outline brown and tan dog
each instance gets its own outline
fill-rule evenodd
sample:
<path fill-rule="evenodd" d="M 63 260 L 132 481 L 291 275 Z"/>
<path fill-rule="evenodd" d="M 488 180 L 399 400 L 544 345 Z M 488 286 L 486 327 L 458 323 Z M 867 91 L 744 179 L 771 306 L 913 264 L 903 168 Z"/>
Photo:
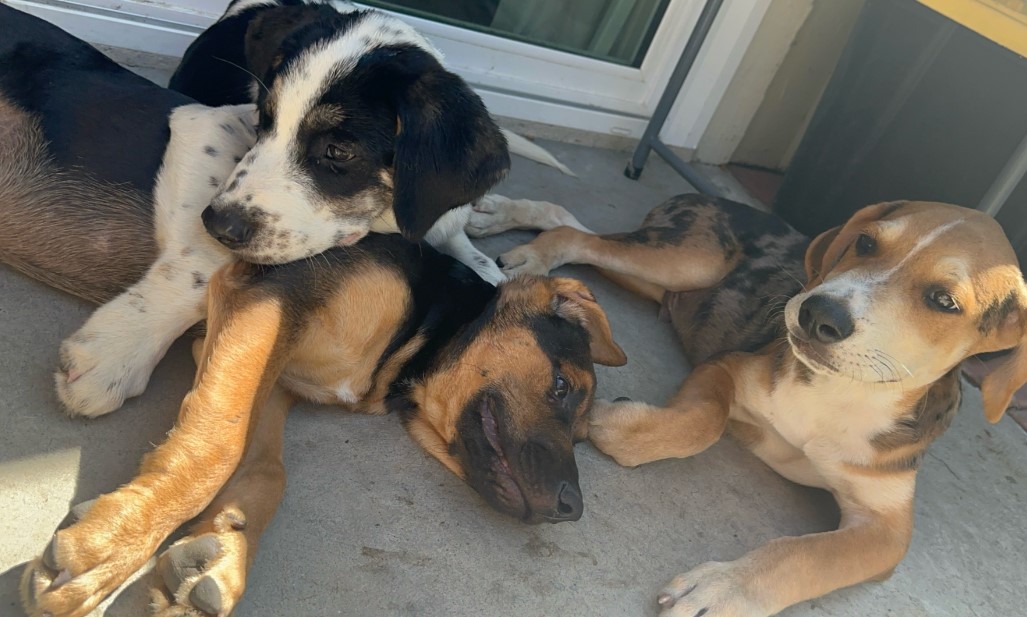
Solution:
<path fill-rule="evenodd" d="M 623 465 L 633 466 L 665 458 L 694 456 L 712 445 L 727 430 L 776 471 L 792 481 L 832 491 L 842 513 L 840 528 L 832 532 L 777 539 L 733 562 L 704 564 L 671 580 L 657 598 L 666 616 L 745 617 L 772 615 L 791 605 L 862 581 L 887 579 L 908 549 L 913 525 L 913 499 L 917 469 L 928 445 L 947 428 L 960 402 L 959 369 L 962 360 L 977 353 L 1015 349 L 982 386 L 985 414 L 992 423 L 1001 419 L 1013 392 L 1027 380 L 1027 291 L 1014 253 L 997 222 L 982 213 L 952 205 L 914 202 L 883 203 L 860 210 L 845 226 L 826 231 L 807 246 L 805 238 L 774 217 L 738 204 L 697 195 L 682 195 L 654 209 L 637 232 L 594 236 L 561 207 L 543 202 L 488 202 L 471 221 L 471 231 L 480 236 L 512 228 L 549 228 L 530 244 L 516 248 L 500 257 L 508 273 L 544 272 L 566 263 L 592 264 L 623 285 L 663 303 L 695 368 L 665 407 L 635 402 L 596 402 L 588 435 L 595 445 Z"/>
<path fill-rule="evenodd" d="M 282 434 L 286 413 L 293 396 L 372 414 L 400 413 L 411 437 L 500 511 L 530 523 L 578 520 L 583 509 L 572 442 L 584 435 L 596 384 L 592 363 L 624 364 L 625 356 L 613 340 L 604 314 L 586 287 L 573 279 L 522 277 L 494 288 L 456 260 L 392 235 L 371 235 L 355 246 L 327 252 L 315 263 L 302 261 L 282 266 L 228 266 L 210 281 L 207 326 L 193 389 L 185 396 L 176 426 L 162 445 L 144 459 L 136 479 L 72 513 L 37 560 L 27 566 L 23 581 L 24 602 L 31 615 L 78 616 L 86 614 L 140 567 L 178 526 L 200 514 L 189 535 L 160 556 L 154 599 L 158 615 L 226 615 L 240 598 L 259 537 L 274 514 L 283 491 Z"/>

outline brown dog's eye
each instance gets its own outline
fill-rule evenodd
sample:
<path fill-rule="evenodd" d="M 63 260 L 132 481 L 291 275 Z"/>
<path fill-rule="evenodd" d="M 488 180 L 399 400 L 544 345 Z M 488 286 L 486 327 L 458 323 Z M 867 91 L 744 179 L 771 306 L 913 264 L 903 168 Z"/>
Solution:
<path fill-rule="evenodd" d="M 555 378 L 552 394 L 553 398 L 560 400 L 565 399 L 569 391 L 569 386 L 563 376 L 558 374 Z"/>
<path fill-rule="evenodd" d="M 943 290 L 936 290 L 929 293 L 928 296 L 929 302 L 937 309 L 944 312 L 954 313 L 959 312 L 960 308 L 950 294 Z"/>
<path fill-rule="evenodd" d="M 867 234 L 860 234 L 857 239 L 855 245 L 857 255 L 862 256 L 868 255 L 874 252 L 876 248 L 876 242 L 873 237 L 872 237 Z"/>

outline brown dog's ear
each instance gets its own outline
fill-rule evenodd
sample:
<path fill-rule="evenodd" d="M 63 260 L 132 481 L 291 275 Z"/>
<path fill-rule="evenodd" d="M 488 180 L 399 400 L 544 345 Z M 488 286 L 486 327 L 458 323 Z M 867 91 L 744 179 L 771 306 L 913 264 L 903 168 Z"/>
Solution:
<path fill-rule="evenodd" d="M 1008 314 L 997 328 L 993 348 L 984 351 L 992 351 L 1013 348 L 1011 353 L 1007 355 L 995 369 L 984 377 L 981 383 L 981 388 L 985 418 L 992 423 L 998 422 L 1006 411 L 1014 395 L 1027 381 L 1027 296 L 1022 283 L 1017 297 L 1019 306 Z"/>
<path fill-rule="evenodd" d="M 566 319 L 580 323 L 588 332 L 590 339 L 590 349 L 593 362 L 608 366 L 623 366 L 628 361 L 622 349 L 613 339 L 612 331 L 606 315 L 588 288 L 582 282 L 568 278 L 553 278 L 551 282 L 554 290 L 553 307 L 557 314 Z"/>

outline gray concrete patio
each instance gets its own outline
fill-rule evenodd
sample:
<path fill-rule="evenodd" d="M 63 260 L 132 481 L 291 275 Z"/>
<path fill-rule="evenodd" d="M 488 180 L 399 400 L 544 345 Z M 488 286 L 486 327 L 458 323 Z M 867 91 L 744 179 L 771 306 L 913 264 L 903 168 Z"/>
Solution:
<path fill-rule="evenodd" d="M 786 482 L 730 440 L 693 459 L 666 461 L 635 469 L 622 469 L 586 443 L 577 447 L 586 514 L 576 523 L 528 527 L 493 512 L 479 497 L 408 439 L 395 417 L 364 417 L 304 404 L 289 417 L 285 454 L 289 481 L 285 499 L 261 546 L 238 617 L 419 615 L 442 616 L 654 615 L 656 590 L 672 576 L 708 559 L 732 560 L 773 537 L 827 530 L 837 523 L 837 513 L 828 494 Z M 0 616 L 21 616 L 16 590 L 23 564 L 41 550 L 70 505 L 110 490 L 130 478 L 139 460 L 170 428 L 194 370 L 185 342 L 174 346 L 153 377 L 148 391 L 111 415 L 91 421 L 67 418 L 60 410 L 50 380 L 59 343 L 84 322 L 92 307 L 0 267 L 0 550 Z M 1026 603 L 1027 534 L 1023 512 L 1027 497 L 1027 435 L 1009 419 L 991 427 L 983 420 L 979 392 L 966 386 L 963 407 L 951 430 L 933 446 L 920 475 L 915 536 L 908 556 L 890 580 L 845 590 L 785 611 L 786 616 L 1010 616 L 1023 614 Z M 577 179 L 520 159 L 497 193 L 563 203 L 588 226 L 601 231 L 632 229 L 657 202 L 690 188 L 659 160 L 652 160 L 638 183 L 621 175 L 627 153 L 548 142 L 544 144 L 579 175 Z M 656 305 L 631 296 L 584 268 L 566 268 L 559 272 L 586 280 L 606 309 L 630 363 L 620 368 L 598 368 L 600 396 L 663 401 L 688 371 L 669 325 L 656 320 Z M 124 594 L 101 614 L 120 617 L 146 614 L 139 587 Z M 532 236 L 516 231 L 481 243 L 493 257 Z"/>

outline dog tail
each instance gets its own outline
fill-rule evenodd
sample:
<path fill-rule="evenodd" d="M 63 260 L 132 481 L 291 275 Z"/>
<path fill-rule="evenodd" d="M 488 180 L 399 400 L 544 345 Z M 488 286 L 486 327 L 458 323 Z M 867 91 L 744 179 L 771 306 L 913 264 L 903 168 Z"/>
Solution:
<path fill-rule="evenodd" d="M 531 160 L 557 169 L 568 176 L 577 177 L 571 170 L 548 151 L 520 135 L 506 129 L 500 129 L 507 140 L 510 152 Z"/>

